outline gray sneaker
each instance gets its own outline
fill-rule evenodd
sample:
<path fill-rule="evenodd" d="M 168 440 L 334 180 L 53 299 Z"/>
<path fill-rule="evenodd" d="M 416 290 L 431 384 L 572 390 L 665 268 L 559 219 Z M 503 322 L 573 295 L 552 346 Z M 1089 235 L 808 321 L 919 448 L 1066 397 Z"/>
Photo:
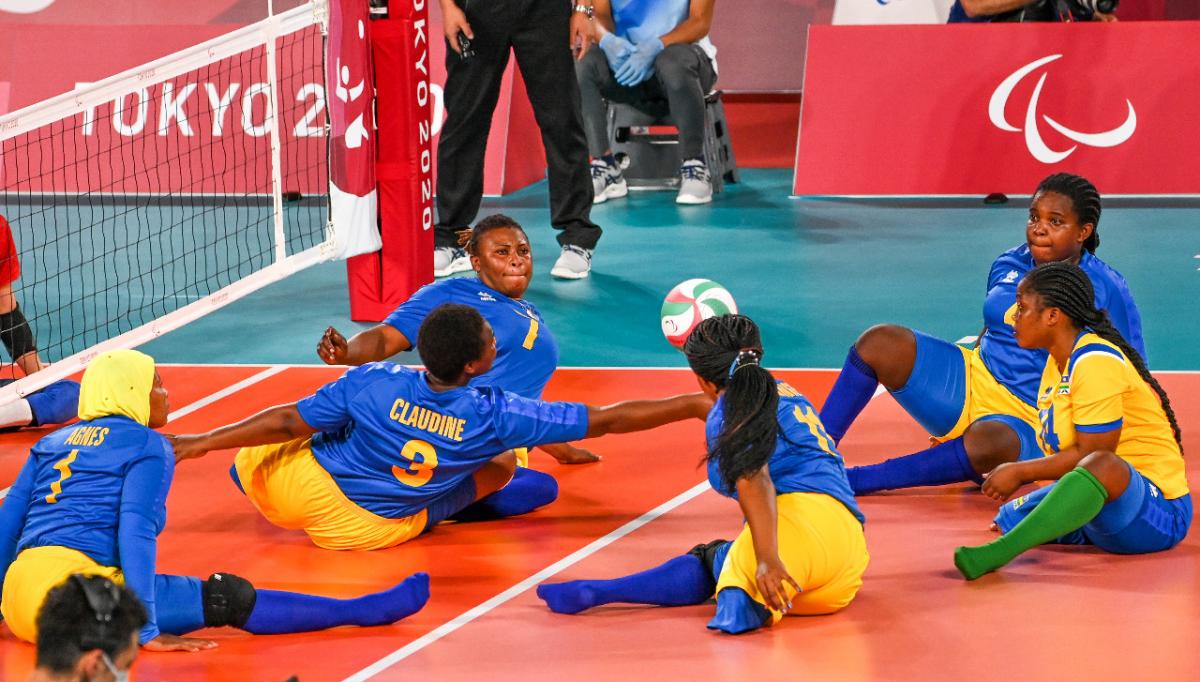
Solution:
<path fill-rule="evenodd" d="M 602 159 L 596 159 L 591 162 L 590 169 L 594 191 L 593 204 L 603 203 L 611 198 L 622 197 L 628 195 L 628 187 L 619 167 L 611 165 Z"/>
<path fill-rule="evenodd" d="M 588 277 L 593 250 L 571 245 L 567 245 L 562 248 L 562 252 L 550 272 L 552 276 L 564 279 L 582 279 Z"/>
<path fill-rule="evenodd" d="M 472 269 L 470 259 L 464 249 L 456 247 L 437 247 L 434 251 L 434 277 L 444 277 L 459 272 L 467 271 Z"/>
<path fill-rule="evenodd" d="M 675 203 L 684 204 L 703 204 L 711 202 L 713 193 L 710 174 L 705 164 L 700 160 L 692 159 L 684 162 L 680 169 L 681 182 Z"/>

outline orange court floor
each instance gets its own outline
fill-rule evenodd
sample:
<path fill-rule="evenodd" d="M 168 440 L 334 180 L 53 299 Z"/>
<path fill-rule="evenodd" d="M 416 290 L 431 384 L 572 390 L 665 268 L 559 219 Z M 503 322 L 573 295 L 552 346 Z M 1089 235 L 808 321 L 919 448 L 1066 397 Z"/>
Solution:
<path fill-rule="evenodd" d="M 346 597 L 383 589 L 420 570 L 432 575 L 432 598 L 423 611 L 393 626 L 257 637 L 231 629 L 203 631 L 220 643 L 216 650 L 197 653 L 142 653 L 132 675 L 135 680 L 412 680 L 598 680 L 749 679 L 771 675 L 804 680 L 1117 680 L 1194 680 L 1200 667 L 1200 533 L 1162 555 L 1114 556 L 1088 547 L 1046 547 L 1033 550 L 1000 571 L 969 584 L 954 569 L 950 555 L 956 545 L 985 543 L 996 504 L 966 485 L 920 489 L 861 498 L 872 560 L 859 596 L 845 611 L 829 616 L 786 619 L 777 626 L 735 638 L 706 630 L 713 605 L 678 608 L 609 605 L 574 616 L 553 615 L 536 597 L 532 588 L 544 581 L 616 577 L 659 564 L 701 542 L 735 536 L 741 524 L 737 505 L 708 489 L 702 465 L 703 425 L 695 420 L 646 433 L 604 437 L 584 444 L 604 457 L 598 464 L 565 466 L 535 452 L 531 465 L 559 478 L 559 501 L 524 517 L 483 523 L 447 524 L 405 545 L 378 552 L 333 552 L 314 547 L 302 533 L 275 528 L 260 517 L 227 477 L 232 453 L 224 451 L 178 466 L 158 553 L 159 572 L 205 576 L 217 570 L 243 575 L 260 587 Z M 340 374 L 340 369 L 314 366 L 165 366 L 160 367 L 174 410 L 164 432 L 183 433 L 209 429 L 278 403 L 299 399 Z M 545 397 L 599 404 L 694 390 L 694 379 L 686 369 L 560 369 Z M 870 404 L 841 445 L 848 464 L 863 464 L 926 447 L 925 434 L 891 399 L 883 395 Z M 1190 445 L 1196 448 L 1200 408 L 1200 373 L 1160 373 Z M 0 628 L 0 680 L 23 680 L 33 666 L 34 650 Z M 46 429 L 0 435 L 0 487 L 10 485 L 30 446 Z M 776 372 L 820 405 L 836 377 L 833 370 L 781 370 Z M 1200 483 L 1200 471 L 1194 455 L 1187 460 L 1190 479 Z"/>

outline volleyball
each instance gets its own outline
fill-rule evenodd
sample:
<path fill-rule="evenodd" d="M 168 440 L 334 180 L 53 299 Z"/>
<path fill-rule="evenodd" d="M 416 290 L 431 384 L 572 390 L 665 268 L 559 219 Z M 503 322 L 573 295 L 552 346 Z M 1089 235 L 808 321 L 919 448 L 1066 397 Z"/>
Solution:
<path fill-rule="evenodd" d="M 737 306 L 730 292 L 715 281 L 704 279 L 689 279 L 677 285 L 667 295 L 661 307 L 661 325 L 662 331 L 668 342 L 678 349 L 682 348 L 689 334 L 703 320 L 715 316 L 737 313 Z"/>

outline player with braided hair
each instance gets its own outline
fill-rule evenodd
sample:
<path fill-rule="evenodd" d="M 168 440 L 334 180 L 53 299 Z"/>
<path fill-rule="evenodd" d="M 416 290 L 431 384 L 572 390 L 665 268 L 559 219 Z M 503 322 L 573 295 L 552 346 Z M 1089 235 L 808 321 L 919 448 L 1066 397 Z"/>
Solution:
<path fill-rule="evenodd" d="M 703 391 L 717 400 L 706 420 L 708 480 L 717 492 L 737 500 L 747 524 L 734 542 L 719 540 L 704 544 L 647 571 L 612 580 L 583 580 L 539 586 L 537 593 L 555 613 L 576 613 L 595 606 L 617 602 L 675 606 L 700 604 L 716 595 L 716 614 L 707 627 L 736 635 L 777 622 L 784 614 L 811 615 L 834 613 L 849 604 L 856 595 L 869 559 L 863 529 L 864 518 L 847 483 L 842 457 L 823 428 L 811 403 L 791 386 L 777 380 L 760 364 L 763 353 L 758 327 L 749 317 L 727 314 L 702 321 L 689 336 L 683 349 Z"/>
<path fill-rule="evenodd" d="M 1049 263 L 1032 270 L 1018 287 L 1018 307 L 1014 322 L 1016 337 L 1021 346 L 1050 352 L 1037 396 L 1041 428 L 1038 438 L 1046 457 L 997 466 L 987 477 L 982 492 L 1000 501 L 1007 500 L 1022 484 L 1049 479 L 1057 482 L 1002 505 L 994 523 L 1005 535 L 983 546 L 957 548 L 955 566 L 970 580 L 1001 567 L 1026 550 L 1046 542 L 1093 544 L 1109 552 L 1131 554 L 1168 550 L 1186 537 L 1194 511 L 1185 474 L 1180 431 L 1167 395 L 1148 370 L 1138 352 L 1112 326 L 1103 311 L 1095 308 L 1091 281 L 1083 270 L 1073 264 Z"/>
<path fill-rule="evenodd" d="M 834 439 L 839 441 L 882 383 L 898 403 L 932 435 L 933 447 L 876 464 L 849 468 L 846 474 L 857 495 L 881 490 L 976 481 L 1000 464 L 1038 457 L 1036 392 L 1047 355 L 1045 350 L 1019 347 L 1012 327 L 1017 285 L 1023 275 L 1041 263 L 1076 262 L 1094 284 L 1095 307 L 1107 310 L 1114 326 L 1144 358 L 1140 316 L 1123 276 L 1094 255 L 1100 241 L 1097 229 L 1101 211 L 1100 192 L 1083 177 L 1060 172 L 1043 179 L 1032 198 L 1024 243 L 1000 255 L 991 266 L 983 309 L 985 326 L 977 346 L 969 350 L 901 325 L 878 325 L 865 331 L 850 349 L 843 369 L 821 411 L 821 419 Z"/>

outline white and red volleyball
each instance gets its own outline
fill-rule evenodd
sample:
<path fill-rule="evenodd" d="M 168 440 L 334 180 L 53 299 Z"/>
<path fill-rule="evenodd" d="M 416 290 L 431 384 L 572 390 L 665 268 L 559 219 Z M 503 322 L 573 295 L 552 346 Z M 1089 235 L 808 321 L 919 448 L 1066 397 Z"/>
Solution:
<path fill-rule="evenodd" d="M 667 295 L 661 307 L 661 325 L 662 331 L 668 342 L 678 349 L 682 348 L 689 334 L 702 320 L 721 315 L 737 313 L 737 306 L 729 291 L 716 282 L 706 279 L 689 279 L 677 285 Z"/>

